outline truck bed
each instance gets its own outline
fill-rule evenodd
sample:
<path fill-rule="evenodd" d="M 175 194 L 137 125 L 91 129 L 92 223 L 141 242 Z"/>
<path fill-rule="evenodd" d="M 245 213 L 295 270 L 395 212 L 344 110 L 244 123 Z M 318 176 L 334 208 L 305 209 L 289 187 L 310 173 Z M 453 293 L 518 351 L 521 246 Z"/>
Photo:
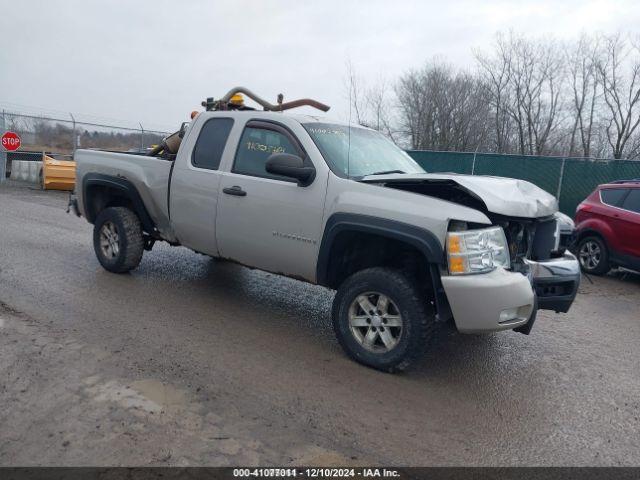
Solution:
<path fill-rule="evenodd" d="M 171 239 L 173 236 L 170 225 L 168 211 L 168 188 L 172 162 L 165 159 L 141 155 L 93 150 L 81 150 L 76 150 L 75 157 L 77 164 L 77 177 L 76 190 L 80 212 L 86 217 L 83 192 L 79 189 L 83 188 L 83 180 L 86 174 L 102 174 L 126 179 L 134 185 L 139 193 L 150 216 L 160 233 L 167 239 Z"/>

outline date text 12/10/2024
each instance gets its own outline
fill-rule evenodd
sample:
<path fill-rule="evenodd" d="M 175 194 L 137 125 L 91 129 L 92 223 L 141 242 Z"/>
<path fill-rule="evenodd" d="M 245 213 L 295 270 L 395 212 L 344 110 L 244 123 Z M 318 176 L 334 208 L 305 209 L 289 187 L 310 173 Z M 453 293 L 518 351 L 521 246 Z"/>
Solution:
<path fill-rule="evenodd" d="M 233 470 L 233 477 L 239 478 L 262 477 L 266 478 L 293 477 L 320 478 L 396 478 L 401 476 L 397 470 L 384 468 L 360 468 L 237 468 Z"/>

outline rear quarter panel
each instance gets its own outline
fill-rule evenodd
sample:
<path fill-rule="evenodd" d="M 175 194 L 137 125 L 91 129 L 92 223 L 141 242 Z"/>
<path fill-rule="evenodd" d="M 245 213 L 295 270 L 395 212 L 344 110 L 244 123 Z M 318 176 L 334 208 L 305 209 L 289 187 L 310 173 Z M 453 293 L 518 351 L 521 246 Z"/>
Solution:
<path fill-rule="evenodd" d="M 86 210 L 83 184 L 87 175 L 91 173 L 123 178 L 131 182 L 137 189 L 151 218 L 162 235 L 170 239 L 172 235 L 167 214 L 167 204 L 168 182 L 172 163 L 166 160 L 139 155 L 88 150 L 77 150 L 75 156 L 77 171 L 76 192 L 78 199 L 78 206 L 82 215 L 86 217 Z"/>

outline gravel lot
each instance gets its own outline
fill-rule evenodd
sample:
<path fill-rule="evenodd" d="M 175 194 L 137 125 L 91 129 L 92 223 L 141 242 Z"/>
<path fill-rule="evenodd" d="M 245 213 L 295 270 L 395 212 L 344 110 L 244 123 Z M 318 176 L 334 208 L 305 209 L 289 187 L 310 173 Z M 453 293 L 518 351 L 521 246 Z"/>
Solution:
<path fill-rule="evenodd" d="M 444 327 L 427 357 L 410 372 L 400 375 L 383 374 L 348 361 L 333 338 L 328 316 L 333 293 L 318 287 L 225 263 L 179 248 L 157 245 L 133 274 L 114 275 L 103 270 L 93 255 L 90 224 L 65 212 L 67 194 L 41 191 L 11 182 L 0 187 L 0 465 L 287 465 L 292 464 L 336 465 L 640 465 L 640 275 L 615 273 L 605 278 L 583 279 L 580 294 L 569 315 L 541 313 L 530 337 L 513 332 L 482 336 L 464 336 Z"/>

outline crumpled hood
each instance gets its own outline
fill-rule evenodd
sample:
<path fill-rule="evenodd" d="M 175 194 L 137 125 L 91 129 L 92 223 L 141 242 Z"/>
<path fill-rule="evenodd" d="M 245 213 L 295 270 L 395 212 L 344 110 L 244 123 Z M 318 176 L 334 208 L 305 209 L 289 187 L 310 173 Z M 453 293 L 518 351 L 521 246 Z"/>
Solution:
<path fill-rule="evenodd" d="M 498 214 L 521 217 L 534 218 L 549 216 L 558 211 L 558 204 L 554 196 L 544 190 L 529 182 L 522 180 L 500 177 L 453 174 L 404 174 L 372 175 L 364 177 L 362 181 L 368 183 L 381 183 L 385 184 L 402 183 L 436 183 L 444 181 L 453 181 L 483 201 L 488 211 Z"/>

